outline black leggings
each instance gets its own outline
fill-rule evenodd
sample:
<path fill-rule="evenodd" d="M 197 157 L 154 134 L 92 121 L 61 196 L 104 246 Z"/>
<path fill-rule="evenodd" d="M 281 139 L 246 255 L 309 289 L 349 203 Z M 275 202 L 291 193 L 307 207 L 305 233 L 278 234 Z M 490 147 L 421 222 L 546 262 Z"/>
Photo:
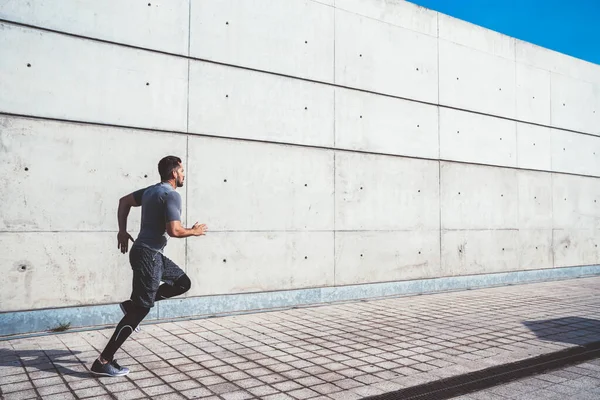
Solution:
<path fill-rule="evenodd" d="M 126 313 L 115 329 L 115 331 L 101 355 L 104 360 L 112 361 L 115 353 L 146 316 L 149 312 L 150 308 L 139 306 L 135 304 L 130 300 L 125 301 L 127 302 L 122 303 L 125 309 Z M 155 300 L 158 301 L 176 296 L 187 292 L 191 286 L 191 282 L 188 276 L 184 274 L 171 285 L 164 283 L 158 289 Z"/>

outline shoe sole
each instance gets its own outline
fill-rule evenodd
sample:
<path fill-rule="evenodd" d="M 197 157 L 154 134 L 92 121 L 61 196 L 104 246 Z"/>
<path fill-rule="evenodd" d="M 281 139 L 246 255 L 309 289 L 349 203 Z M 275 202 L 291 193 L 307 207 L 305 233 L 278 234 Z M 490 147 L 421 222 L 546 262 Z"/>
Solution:
<path fill-rule="evenodd" d="M 127 373 L 117 374 L 112 374 L 104 373 L 100 372 L 90 371 L 92 374 L 106 376 L 114 377 L 118 377 L 128 375 L 130 371 L 126 372 Z"/>

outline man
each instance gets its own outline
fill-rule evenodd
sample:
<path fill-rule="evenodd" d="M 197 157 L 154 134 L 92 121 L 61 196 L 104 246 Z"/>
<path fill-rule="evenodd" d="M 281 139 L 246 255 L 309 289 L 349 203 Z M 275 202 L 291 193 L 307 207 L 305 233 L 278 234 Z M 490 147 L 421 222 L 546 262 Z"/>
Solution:
<path fill-rule="evenodd" d="M 185 174 L 179 157 L 167 156 L 160 160 L 158 168 L 162 182 L 134 192 L 120 199 L 118 210 L 119 232 L 117 236 L 118 248 L 124 254 L 128 252 L 128 240 L 134 241 L 129 256 L 133 274 L 132 293 L 130 299 L 120 304 L 124 316 L 117 326 L 109 342 L 99 357 L 93 363 L 91 371 L 96 374 L 112 376 L 122 376 L 129 373 L 129 369 L 120 366 L 113 357 L 115 353 L 154 306 L 154 302 L 182 294 L 190 290 L 191 282 L 187 275 L 172 261 L 162 254 L 169 236 L 179 238 L 204 235 L 207 229 L 205 225 L 196 223 L 192 228 L 184 228 L 181 224 L 181 196 L 175 190 L 184 185 Z M 127 232 L 127 218 L 131 208 L 142 205 L 141 229 L 138 237 L 135 241 Z"/>

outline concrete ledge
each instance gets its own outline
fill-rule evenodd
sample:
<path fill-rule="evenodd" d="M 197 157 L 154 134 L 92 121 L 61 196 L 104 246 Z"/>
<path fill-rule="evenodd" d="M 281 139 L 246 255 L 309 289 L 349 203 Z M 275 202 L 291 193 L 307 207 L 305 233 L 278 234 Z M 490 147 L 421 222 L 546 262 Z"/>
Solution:
<path fill-rule="evenodd" d="M 330 287 L 283 291 L 210 296 L 174 299 L 159 302 L 144 321 L 152 321 L 196 316 L 203 317 L 212 315 L 265 310 L 363 299 L 458 290 L 563 279 L 569 279 L 583 276 L 600 275 L 600 265 L 571 267 L 451 277 L 395 282 L 364 284 L 338 287 Z M 0 336 L 48 331 L 62 323 L 70 323 L 71 328 L 79 328 L 100 325 L 116 324 L 122 317 L 121 309 L 116 305 L 85 306 L 0 313 Z"/>

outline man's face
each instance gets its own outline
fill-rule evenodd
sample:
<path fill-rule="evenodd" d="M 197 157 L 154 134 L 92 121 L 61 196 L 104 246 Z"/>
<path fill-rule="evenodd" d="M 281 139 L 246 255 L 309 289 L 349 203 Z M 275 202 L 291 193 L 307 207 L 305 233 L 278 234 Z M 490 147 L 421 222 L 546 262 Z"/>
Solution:
<path fill-rule="evenodd" d="M 185 178 L 185 172 L 183 167 L 180 163 L 178 167 L 175 171 L 174 170 L 176 181 L 177 188 L 178 187 L 183 187 Z"/>

